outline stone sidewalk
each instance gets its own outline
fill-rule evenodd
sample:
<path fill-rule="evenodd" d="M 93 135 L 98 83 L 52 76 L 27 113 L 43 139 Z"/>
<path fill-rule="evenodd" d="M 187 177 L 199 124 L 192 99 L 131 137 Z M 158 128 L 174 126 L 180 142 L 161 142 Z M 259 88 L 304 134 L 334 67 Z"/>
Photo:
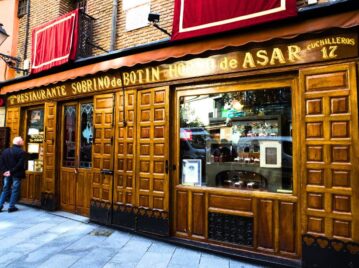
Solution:
<path fill-rule="evenodd" d="M 163 267 L 174 268 L 190 268 L 194 267 L 207 268 L 236 268 L 243 267 L 254 268 L 259 266 L 220 256 L 210 254 L 150 239 L 129 233 L 119 231 L 88 222 L 82 217 L 71 219 L 41 210 L 19 205 L 20 211 L 9 214 L 5 209 L 0 215 L 0 267 L 10 267 L 19 268 L 38 267 L 45 268 L 87 267 L 91 268 L 102 267 L 108 268 L 117 267 L 159 268 Z"/>

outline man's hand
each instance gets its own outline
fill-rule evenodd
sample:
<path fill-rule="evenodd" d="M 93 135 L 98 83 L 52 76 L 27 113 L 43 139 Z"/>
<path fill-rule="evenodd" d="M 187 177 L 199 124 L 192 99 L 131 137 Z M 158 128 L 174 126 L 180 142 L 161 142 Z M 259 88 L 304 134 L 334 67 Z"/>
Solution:
<path fill-rule="evenodd" d="M 7 171 L 3 173 L 3 176 L 7 177 L 11 175 L 10 172 L 11 171 Z"/>

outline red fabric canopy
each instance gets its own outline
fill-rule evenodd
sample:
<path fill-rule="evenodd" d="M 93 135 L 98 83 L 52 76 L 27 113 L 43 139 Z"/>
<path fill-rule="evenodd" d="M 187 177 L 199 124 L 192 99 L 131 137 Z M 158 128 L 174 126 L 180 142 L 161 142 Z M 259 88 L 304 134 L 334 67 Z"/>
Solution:
<path fill-rule="evenodd" d="M 31 73 L 37 73 L 65 63 L 76 58 L 78 39 L 78 22 L 79 10 L 77 9 L 60 17 L 53 21 L 52 21 L 33 29 L 32 34 L 32 64 Z"/>
<path fill-rule="evenodd" d="M 175 0 L 174 16 L 172 36 L 172 40 L 181 39 L 210 34 L 241 28 L 257 24 L 297 15 L 297 11 L 296 0 L 220 0 L 193 0 L 189 1 L 181 0 Z"/>

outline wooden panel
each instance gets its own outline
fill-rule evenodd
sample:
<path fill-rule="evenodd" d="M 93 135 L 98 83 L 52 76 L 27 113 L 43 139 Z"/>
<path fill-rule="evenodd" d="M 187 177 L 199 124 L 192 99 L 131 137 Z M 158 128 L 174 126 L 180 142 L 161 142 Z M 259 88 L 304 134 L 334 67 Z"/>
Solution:
<path fill-rule="evenodd" d="M 168 180 L 169 152 L 169 122 L 168 118 L 169 108 L 169 92 L 168 88 L 155 88 L 146 90 L 138 91 L 137 96 L 137 108 L 138 120 L 136 125 L 138 130 L 137 135 L 137 157 L 136 161 L 138 168 L 138 173 L 136 177 L 137 205 L 152 208 L 168 211 L 169 207 L 169 184 Z"/>
<path fill-rule="evenodd" d="M 194 234 L 200 236 L 205 236 L 205 219 L 206 221 L 205 213 L 206 215 L 205 208 L 205 197 L 204 193 L 193 193 L 192 196 L 192 234 Z"/>
<path fill-rule="evenodd" d="M 135 204 L 135 167 L 136 169 L 134 148 L 136 147 L 136 99 L 136 90 L 128 90 L 125 94 L 125 107 L 124 107 L 122 91 L 116 94 L 116 118 L 115 145 L 114 176 L 115 176 L 114 183 L 115 190 L 114 193 L 114 202 L 125 204 Z M 143 155 L 149 155 L 150 153 L 149 147 L 141 147 L 140 150 Z M 125 116 L 125 124 L 124 121 L 124 114 Z"/>
<path fill-rule="evenodd" d="M 310 185 L 324 185 L 324 171 L 322 170 L 308 169 L 307 172 L 307 184 Z"/>
<path fill-rule="evenodd" d="M 45 131 L 44 154 L 44 166 L 42 187 L 42 191 L 46 193 L 54 193 L 55 191 L 56 169 L 58 164 L 56 161 L 56 143 L 55 143 L 57 136 L 57 132 L 56 128 L 57 124 L 57 104 L 52 102 L 45 102 L 45 109 L 44 114 L 45 112 L 44 125 Z"/>
<path fill-rule="evenodd" d="M 22 180 L 21 187 L 20 202 L 32 205 L 40 205 L 41 199 L 41 189 L 42 177 L 42 173 L 33 173 L 28 172 L 26 175 L 26 179 Z"/>
<path fill-rule="evenodd" d="M 351 187 L 350 177 L 350 171 L 344 170 L 332 170 L 332 185 L 335 187 Z"/>
<path fill-rule="evenodd" d="M 307 123 L 306 130 L 308 139 L 309 138 L 322 138 L 323 136 L 323 126 L 322 122 L 310 122 L 312 123 Z"/>
<path fill-rule="evenodd" d="M 351 222 L 347 221 L 340 220 L 334 219 L 333 222 L 333 235 L 336 236 L 347 238 L 350 238 L 351 236 Z"/>
<path fill-rule="evenodd" d="M 322 103 L 322 99 L 320 98 L 318 99 L 310 99 L 306 100 L 306 113 L 309 115 L 315 115 L 322 114 L 323 110 Z"/>
<path fill-rule="evenodd" d="M 324 207 L 324 199 L 323 194 L 317 193 L 308 193 L 307 196 L 307 204 L 308 208 L 322 210 Z"/>
<path fill-rule="evenodd" d="M 351 212 L 351 200 L 350 196 L 338 195 L 333 195 L 333 202 L 332 200 L 333 207 L 333 211 L 341 212 L 345 212 L 347 213 Z"/>
<path fill-rule="evenodd" d="M 188 224 L 188 193 L 185 191 L 177 191 L 176 201 L 176 231 L 178 232 L 182 232 L 186 233 L 188 228 L 187 226 Z"/>
<path fill-rule="evenodd" d="M 73 169 L 69 169 L 63 168 L 61 169 L 60 180 L 60 184 L 61 188 L 60 193 L 60 208 L 67 211 L 71 212 L 75 212 L 76 198 L 76 175 L 73 171 Z"/>
<path fill-rule="evenodd" d="M 320 234 L 324 234 L 324 219 L 319 217 L 308 217 L 307 224 L 308 224 L 307 228 L 308 232 Z"/>
<path fill-rule="evenodd" d="M 110 202 L 112 198 L 112 189 L 111 191 L 113 175 L 101 174 L 101 169 L 113 170 L 113 158 L 114 148 L 113 143 L 114 139 L 113 137 L 114 133 L 113 129 L 114 111 L 113 109 L 114 105 L 114 95 L 112 94 L 94 95 L 94 122 L 95 134 L 92 153 L 93 165 L 92 194 L 92 198 L 106 202 Z"/>
<path fill-rule="evenodd" d="M 13 138 L 20 135 L 20 107 L 10 107 L 12 108 L 7 108 L 6 115 L 6 126 L 10 128 L 10 143 L 12 143 Z"/>
<path fill-rule="evenodd" d="M 76 179 L 76 213 L 78 214 L 85 215 L 89 215 L 90 202 L 91 198 L 91 190 L 92 178 L 93 174 L 91 169 L 79 169 Z"/>
<path fill-rule="evenodd" d="M 306 182 L 302 188 L 302 192 L 304 232 L 313 233 L 331 238 L 335 236 L 359 240 L 359 209 L 352 205 L 359 202 L 358 159 L 355 155 L 359 156 L 358 137 L 358 112 L 356 70 L 355 64 L 341 64 L 324 67 L 309 68 L 300 72 L 300 79 L 302 96 L 301 105 L 307 108 L 302 110 L 301 122 L 306 125 L 307 129 L 302 138 L 303 170 L 303 174 L 307 174 Z M 339 220 L 335 218 L 343 219 L 345 216 L 345 220 Z"/>
<path fill-rule="evenodd" d="M 306 77 L 306 89 L 309 91 L 326 90 L 330 90 L 343 89 L 347 88 L 348 81 L 347 72 L 345 71 L 340 71 L 336 72 L 315 74 Z"/>
<path fill-rule="evenodd" d="M 228 196 L 210 195 L 209 200 L 209 207 L 219 208 L 226 209 L 241 211 L 251 212 L 252 210 L 252 199 L 250 198 Z"/>
<path fill-rule="evenodd" d="M 257 230 L 258 236 L 258 246 L 261 247 L 268 249 L 273 249 L 274 251 L 274 218 L 273 201 L 271 200 L 258 200 L 258 211 L 257 209 L 258 217 L 258 232 Z"/>
<path fill-rule="evenodd" d="M 279 247 L 280 251 L 288 252 L 293 253 L 295 252 L 296 238 L 296 204 L 287 202 L 279 202 Z"/>

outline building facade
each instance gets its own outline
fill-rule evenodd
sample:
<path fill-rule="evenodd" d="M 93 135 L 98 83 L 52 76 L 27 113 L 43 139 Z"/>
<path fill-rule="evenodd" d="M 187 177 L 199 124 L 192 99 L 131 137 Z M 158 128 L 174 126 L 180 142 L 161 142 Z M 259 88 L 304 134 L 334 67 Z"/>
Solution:
<path fill-rule="evenodd" d="M 303 1 L 298 2 L 299 16 L 293 19 L 187 41 L 169 42 L 163 33 L 149 27 L 127 30 L 137 26 L 131 21 L 124 23 L 125 15 L 135 7 L 118 5 L 117 37 L 111 41 L 111 30 L 108 14 L 112 12 L 113 2 L 99 8 L 87 1 L 86 9 L 89 15 L 103 20 L 94 27 L 94 44 L 103 49 L 116 51 L 107 55 L 94 57 L 42 74 L 20 78 L 0 84 L 7 97 L 6 125 L 11 129 L 11 137 L 18 135 L 24 136 L 29 154 L 27 177 L 22 186 L 22 202 L 51 210 L 62 210 L 87 216 L 95 222 L 162 238 L 171 241 L 274 264 L 293 266 L 357 266 L 359 257 L 358 164 L 359 149 L 358 122 L 358 6 L 354 1 L 330 2 L 307 7 Z M 163 21 L 168 31 L 171 26 L 173 6 L 162 6 L 159 1 L 151 1 L 150 8 L 167 15 Z M 94 53 L 101 53 L 99 48 L 94 48 Z"/>

